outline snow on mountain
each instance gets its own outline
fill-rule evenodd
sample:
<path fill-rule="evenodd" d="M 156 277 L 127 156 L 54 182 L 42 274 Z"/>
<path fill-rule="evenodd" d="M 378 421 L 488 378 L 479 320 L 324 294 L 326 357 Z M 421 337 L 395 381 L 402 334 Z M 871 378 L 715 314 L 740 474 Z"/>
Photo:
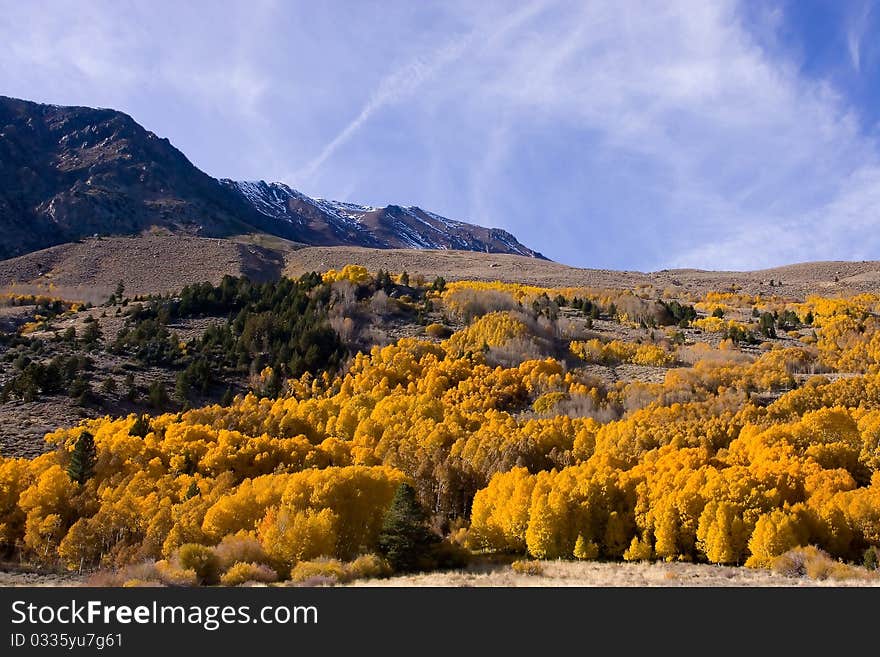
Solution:
<path fill-rule="evenodd" d="M 448 219 L 418 208 L 390 205 L 382 208 L 310 197 L 283 184 L 260 181 L 241 182 L 215 179 L 197 168 L 169 142 L 136 123 L 133 118 L 116 110 L 46 105 L 0 95 L 0 235 L 0 260 L 93 235 L 137 235 L 156 228 L 175 234 L 221 238 L 259 231 L 311 245 L 353 245 L 379 248 L 456 249 L 541 256 L 522 245 L 508 233 Z"/>
<path fill-rule="evenodd" d="M 450 219 L 414 206 L 387 205 L 383 208 L 310 197 L 282 183 L 268 183 L 264 181 L 234 181 L 224 178 L 220 183 L 240 194 L 258 213 L 303 230 L 302 240 L 308 243 L 334 245 L 356 245 L 383 248 L 451 249 L 513 254 L 542 258 L 540 254 L 519 243 L 513 235 L 501 229 L 488 228 Z"/>

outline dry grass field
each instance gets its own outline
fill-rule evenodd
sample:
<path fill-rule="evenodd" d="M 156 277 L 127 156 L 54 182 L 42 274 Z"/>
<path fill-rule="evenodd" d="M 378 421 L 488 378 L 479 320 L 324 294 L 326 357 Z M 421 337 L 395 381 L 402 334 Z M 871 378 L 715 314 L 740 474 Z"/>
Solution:
<path fill-rule="evenodd" d="M 768 570 L 729 566 L 672 562 L 627 563 L 561 561 L 540 562 L 543 573 L 539 575 L 519 574 L 506 564 L 475 565 L 464 570 L 446 571 L 394 576 L 389 578 L 356 580 L 347 585 L 358 587 L 823 587 L 880 586 L 880 576 L 862 578 L 817 580 L 804 577 L 787 577 Z M 65 573 L 37 572 L 12 570 L 0 571 L 0 586 L 84 586 L 92 584 L 88 575 Z"/>
<path fill-rule="evenodd" d="M 786 577 L 768 570 L 729 566 L 683 563 L 625 563 L 561 561 L 540 562 L 544 573 L 537 575 L 519 574 L 507 565 L 478 566 L 465 570 L 397 576 L 385 579 L 360 580 L 353 582 L 352 586 L 431 587 L 674 587 L 775 587 L 836 586 L 880 586 L 880 578 L 867 579 L 825 580 Z"/>

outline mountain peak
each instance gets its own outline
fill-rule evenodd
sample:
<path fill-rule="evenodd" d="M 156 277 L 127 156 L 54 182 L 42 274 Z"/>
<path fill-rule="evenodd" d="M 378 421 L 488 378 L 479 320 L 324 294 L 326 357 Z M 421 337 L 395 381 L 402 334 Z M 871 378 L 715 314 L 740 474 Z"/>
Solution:
<path fill-rule="evenodd" d="M 112 109 L 50 105 L 0 96 L 0 228 L 5 238 L 0 245 L 0 259 L 93 235 L 133 235 L 157 227 L 179 234 L 222 237 L 251 232 L 263 232 L 312 245 L 348 245 L 384 248 L 457 249 L 542 256 L 521 244 L 507 232 L 450 220 L 414 206 L 389 205 L 382 208 L 310 197 L 280 182 L 216 180 L 198 169 L 170 141 L 143 128 L 131 116 Z"/>
<path fill-rule="evenodd" d="M 414 206 L 391 204 L 381 207 L 311 197 L 282 183 L 260 181 L 235 181 L 222 178 L 221 183 L 238 193 L 260 213 L 288 226 L 295 226 L 303 234 L 297 239 L 311 244 L 326 245 L 351 245 L 384 248 L 447 249 L 515 254 L 543 258 L 540 254 L 519 243 L 513 235 L 501 229 L 484 227 L 450 219 Z"/>

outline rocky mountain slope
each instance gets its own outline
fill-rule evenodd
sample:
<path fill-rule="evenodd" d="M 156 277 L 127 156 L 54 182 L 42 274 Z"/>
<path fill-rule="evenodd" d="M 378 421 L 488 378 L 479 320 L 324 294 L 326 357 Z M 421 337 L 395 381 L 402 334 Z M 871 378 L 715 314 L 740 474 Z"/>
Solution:
<path fill-rule="evenodd" d="M 0 259 L 96 234 L 118 235 L 137 234 L 155 225 L 180 234 L 223 236 L 257 229 L 261 216 L 235 194 L 192 165 L 181 152 L 122 113 L 111 110 L 43 105 L 0 97 L 0 229 L 6 238 L 0 242 Z"/>
<path fill-rule="evenodd" d="M 0 96 L 0 233 L 0 260 L 93 235 L 138 235 L 156 226 L 174 234 L 207 237 L 221 237 L 260 232 L 314 245 L 460 249 L 541 257 L 506 232 L 455 221 L 412 207 L 389 206 L 377 208 L 313 199 L 278 183 L 218 181 L 197 168 L 167 140 L 143 128 L 128 115 L 109 109 L 46 105 Z"/>
<path fill-rule="evenodd" d="M 513 235 L 501 229 L 487 228 L 449 219 L 414 206 L 406 207 L 391 205 L 380 208 L 310 197 L 281 183 L 268 183 L 264 181 L 242 182 L 223 179 L 221 183 L 238 193 L 263 215 L 295 227 L 299 241 L 317 245 L 352 245 L 382 248 L 447 249 L 503 253 L 543 258 L 540 254 L 520 244 Z"/>

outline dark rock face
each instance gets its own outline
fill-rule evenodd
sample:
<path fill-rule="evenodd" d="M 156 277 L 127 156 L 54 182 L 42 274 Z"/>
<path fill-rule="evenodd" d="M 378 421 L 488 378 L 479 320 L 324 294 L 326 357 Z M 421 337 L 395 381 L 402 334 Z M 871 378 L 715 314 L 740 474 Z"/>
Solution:
<path fill-rule="evenodd" d="M 94 234 L 136 234 L 155 225 L 175 233 L 211 236 L 223 236 L 256 228 L 250 220 L 261 220 L 251 208 L 214 179 L 197 169 L 169 142 L 142 128 L 130 116 L 111 110 L 43 105 L 0 97 L 0 226 L 5 238 L 0 245 L 0 257 L 7 257 Z"/>
<path fill-rule="evenodd" d="M 144 129 L 126 114 L 114 110 L 46 105 L 0 96 L 0 255 L 1 259 L 93 235 L 133 235 L 157 227 L 176 234 L 222 237 L 249 232 L 264 232 L 308 244 L 422 248 L 450 248 L 541 256 L 518 243 L 508 232 L 448 220 L 416 208 L 376 208 L 312 199 L 281 184 L 221 182 L 200 171 L 166 139 Z"/>

